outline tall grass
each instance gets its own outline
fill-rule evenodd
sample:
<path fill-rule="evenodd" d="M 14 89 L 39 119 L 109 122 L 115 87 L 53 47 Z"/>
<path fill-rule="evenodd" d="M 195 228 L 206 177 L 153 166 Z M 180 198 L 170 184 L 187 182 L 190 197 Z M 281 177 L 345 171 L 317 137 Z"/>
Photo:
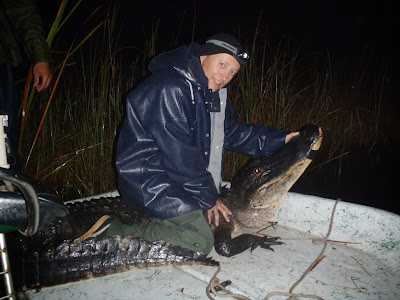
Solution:
<path fill-rule="evenodd" d="M 128 90 L 147 74 L 147 59 L 157 53 L 156 42 L 158 23 L 154 25 L 153 32 L 147 39 L 146 47 L 130 61 L 126 61 L 124 49 L 120 49 L 118 41 L 119 34 L 116 25 L 116 9 L 97 33 L 91 37 L 85 47 L 76 51 L 69 58 L 51 104 L 44 120 L 41 114 L 49 102 L 48 94 L 35 94 L 22 139 L 22 157 L 27 159 L 26 172 L 54 189 L 64 199 L 87 196 L 115 189 L 113 161 L 113 151 L 118 128 L 123 117 L 124 99 Z M 323 150 L 313 168 L 329 163 L 335 163 L 340 167 L 340 160 L 354 146 L 373 145 L 380 135 L 377 124 L 380 114 L 368 104 L 352 104 L 346 101 L 345 96 L 348 90 L 342 86 L 344 70 L 338 69 L 329 52 L 317 54 L 303 52 L 301 47 L 283 40 L 278 46 L 269 46 L 267 37 L 258 28 L 251 42 L 251 60 L 230 85 L 230 102 L 237 110 L 242 121 L 295 131 L 308 122 L 322 126 L 324 133 Z M 247 160 L 247 156 L 226 152 L 224 169 L 225 179 L 230 180 L 239 167 Z M 44 122 L 39 133 L 38 126 L 42 118 Z M 37 135 L 35 148 L 30 146 Z"/>
<path fill-rule="evenodd" d="M 112 166 L 112 149 L 116 130 L 116 126 L 121 118 L 123 105 L 121 103 L 123 86 L 132 84 L 130 80 L 125 81 L 121 72 L 121 56 L 117 47 L 118 37 L 115 28 L 116 9 L 102 30 L 102 35 L 93 36 L 89 44 L 83 50 L 82 45 L 95 32 L 91 31 L 73 50 L 67 53 L 66 58 L 59 57 L 64 64 L 69 58 L 66 69 L 61 68 L 57 74 L 63 78 L 61 84 L 53 87 L 51 94 L 35 94 L 33 102 L 35 106 L 30 109 L 29 116 L 21 141 L 21 152 L 26 164 L 25 169 L 28 174 L 55 188 L 58 193 L 65 198 L 76 197 L 92 194 L 100 190 L 108 189 L 114 182 Z M 108 42 L 101 47 L 97 47 L 104 41 Z"/>
<path fill-rule="evenodd" d="M 268 44 L 268 38 L 257 30 L 252 43 L 252 50 L 249 63 L 237 76 L 230 89 L 230 102 L 238 111 L 240 119 L 246 122 L 270 126 L 276 128 L 294 131 L 306 124 L 316 124 L 322 127 L 324 138 L 321 152 L 313 163 L 310 169 L 318 169 L 330 163 L 337 171 L 337 176 L 340 176 L 342 159 L 354 148 L 370 148 L 377 143 L 381 143 L 385 135 L 382 128 L 378 129 L 379 113 L 371 104 L 375 103 L 366 97 L 354 100 L 354 87 L 361 78 L 349 73 L 348 69 L 339 69 L 337 59 L 333 62 L 329 52 L 321 53 L 313 53 L 302 51 L 301 45 L 293 45 L 288 41 L 282 40 L 278 46 L 273 47 Z M 244 164 L 248 157 L 242 154 L 226 151 L 224 155 L 226 159 L 224 170 L 225 179 L 230 180 L 237 170 Z M 383 87 L 381 91 L 375 107 L 380 107 Z M 362 86 L 362 89 L 372 93 L 371 86 Z M 349 89 L 343 82 L 354 86 Z"/>

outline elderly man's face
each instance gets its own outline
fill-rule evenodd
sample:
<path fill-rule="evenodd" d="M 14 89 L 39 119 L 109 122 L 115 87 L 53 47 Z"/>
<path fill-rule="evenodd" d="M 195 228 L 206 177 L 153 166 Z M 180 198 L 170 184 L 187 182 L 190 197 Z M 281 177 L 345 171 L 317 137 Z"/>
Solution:
<path fill-rule="evenodd" d="M 205 74 L 208 79 L 208 88 L 215 92 L 227 85 L 232 79 L 240 69 L 240 65 L 238 61 L 234 57 L 229 54 L 225 53 L 219 53 L 219 54 L 200 56 L 201 64 Z"/>

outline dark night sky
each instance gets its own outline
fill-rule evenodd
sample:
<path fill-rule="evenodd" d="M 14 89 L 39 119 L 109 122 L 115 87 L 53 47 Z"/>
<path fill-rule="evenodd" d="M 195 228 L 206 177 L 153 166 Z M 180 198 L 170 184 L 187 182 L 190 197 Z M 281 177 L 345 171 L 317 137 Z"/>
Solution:
<path fill-rule="evenodd" d="M 269 31 L 271 39 L 279 40 L 283 36 L 296 41 L 303 41 L 307 45 L 315 47 L 329 47 L 346 48 L 353 44 L 367 43 L 379 46 L 390 47 L 397 19 L 395 14 L 394 1 L 313 1 L 309 0 L 253 1 L 191 1 L 185 0 L 143 1 L 142 7 L 132 4 L 134 1 L 121 1 L 121 16 L 125 25 L 124 32 L 131 33 L 149 30 L 153 18 L 161 18 L 160 33 L 164 36 L 168 36 L 172 32 L 176 33 L 180 31 L 183 41 L 190 42 L 194 26 L 195 38 L 201 42 L 208 36 L 214 33 L 222 31 L 241 32 L 242 39 L 253 37 L 255 28 L 260 24 L 260 29 Z"/>
<path fill-rule="evenodd" d="M 395 6 L 395 1 L 335 1 L 289 0 L 271 1 L 267 0 L 259 1 L 204 1 L 178 0 L 146 1 L 120 0 L 120 8 L 119 19 L 122 25 L 122 41 L 127 44 L 135 45 L 143 40 L 145 35 L 151 33 L 151 27 L 155 20 L 160 19 L 160 38 L 164 37 L 168 40 L 172 35 L 177 36 L 179 31 L 179 40 L 183 43 L 190 43 L 194 31 L 194 40 L 201 42 L 208 36 L 221 31 L 240 32 L 242 38 L 251 38 L 257 25 L 260 24 L 260 29 L 268 31 L 272 39 L 279 39 L 283 36 L 296 41 L 304 41 L 306 45 L 310 45 L 314 47 L 332 47 L 345 48 L 352 44 L 367 43 L 378 46 L 391 47 L 397 31 L 398 23 Z M 103 5 L 105 11 L 115 3 L 111 0 L 89 0 L 82 3 L 74 20 L 77 24 L 82 22 L 90 12 L 99 5 Z M 44 17 L 48 19 L 48 23 L 53 19 L 60 1 L 50 0 L 38 0 L 41 6 Z"/>

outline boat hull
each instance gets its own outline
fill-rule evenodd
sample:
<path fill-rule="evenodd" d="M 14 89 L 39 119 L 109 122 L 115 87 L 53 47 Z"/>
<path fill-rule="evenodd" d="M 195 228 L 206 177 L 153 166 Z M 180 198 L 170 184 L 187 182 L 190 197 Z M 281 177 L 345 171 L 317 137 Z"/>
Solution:
<path fill-rule="evenodd" d="M 332 229 L 324 257 L 296 288 L 292 292 L 316 295 L 325 299 L 400 299 L 400 229 L 400 216 L 378 209 L 345 202 L 339 202 L 335 211 Z M 241 294 L 251 299 L 264 299 L 268 293 L 278 291 L 287 293 L 291 287 L 301 276 L 320 253 L 324 245 L 315 241 L 327 234 L 335 200 L 293 193 L 288 193 L 285 200 L 271 221 L 279 222 L 261 232 L 273 236 L 280 236 L 285 243 L 273 252 L 262 249 L 248 250 L 232 258 L 220 256 L 213 250 L 209 255 L 220 262 L 221 270 L 218 275 L 219 281 L 231 280 L 232 284 L 228 287 L 232 292 Z M 207 299 L 206 287 L 218 267 L 192 265 L 194 266 L 174 266 L 134 269 L 121 273 L 45 288 L 38 292 L 32 290 L 27 292 L 31 299 L 196 299 Z M 261 229 L 247 229 L 243 232 L 255 232 Z"/>

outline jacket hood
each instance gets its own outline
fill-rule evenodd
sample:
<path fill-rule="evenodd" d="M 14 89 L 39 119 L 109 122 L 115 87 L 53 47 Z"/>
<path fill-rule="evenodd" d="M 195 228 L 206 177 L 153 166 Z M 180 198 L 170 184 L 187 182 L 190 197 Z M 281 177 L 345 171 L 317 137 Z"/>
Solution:
<path fill-rule="evenodd" d="M 200 54 L 199 56 L 200 45 L 196 43 L 193 43 L 187 46 L 182 46 L 178 48 L 161 54 L 152 59 L 149 65 L 149 69 L 151 73 L 157 73 L 165 70 L 174 69 L 179 74 L 192 82 L 196 83 L 204 88 L 208 89 L 208 80 L 204 73 L 203 69 L 200 62 Z"/>

